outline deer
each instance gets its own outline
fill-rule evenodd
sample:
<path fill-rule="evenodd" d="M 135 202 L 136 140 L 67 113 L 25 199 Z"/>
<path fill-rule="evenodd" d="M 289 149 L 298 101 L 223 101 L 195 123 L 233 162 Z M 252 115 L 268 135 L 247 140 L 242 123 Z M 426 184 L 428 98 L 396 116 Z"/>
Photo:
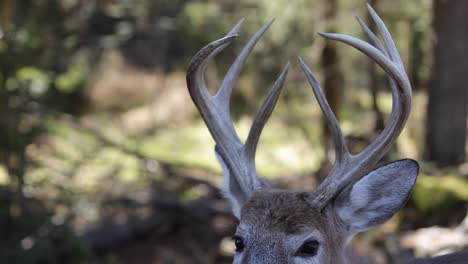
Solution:
<path fill-rule="evenodd" d="M 239 222 L 233 238 L 236 250 L 233 263 L 267 264 L 284 263 L 297 264 L 340 263 L 352 263 L 347 248 L 354 236 L 383 224 L 405 205 L 415 184 L 419 170 L 419 164 L 413 159 L 399 160 L 374 168 L 377 163 L 389 150 L 396 141 L 405 125 L 411 110 L 412 90 L 402 59 L 389 31 L 377 13 L 368 4 L 368 9 L 381 34 L 384 45 L 362 20 L 356 18 L 369 39 L 369 43 L 348 35 L 333 33 L 318 33 L 323 37 L 349 45 L 366 55 L 387 73 L 392 94 L 393 106 L 385 128 L 365 149 L 354 155 L 349 150 L 339 123 L 327 101 L 317 79 L 300 56 L 299 63 L 311 87 L 325 118 L 334 142 L 335 161 L 330 175 L 314 190 L 286 190 L 274 188 L 257 176 L 255 161 L 256 148 L 262 131 L 273 111 L 285 82 L 290 66 L 288 62 L 274 83 L 255 116 L 245 142 L 241 141 L 234 127 L 230 114 L 230 98 L 236 81 L 246 60 L 256 44 L 272 24 L 273 20 L 259 29 L 244 46 L 226 74 L 217 92 L 213 96 L 207 89 L 204 76 L 209 61 L 230 44 L 236 37 L 245 19 L 237 23 L 227 35 L 206 45 L 194 56 L 187 69 L 186 81 L 190 95 L 215 142 L 215 153 L 224 173 L 223 191 L 232 206 L 232 212 Z"/>

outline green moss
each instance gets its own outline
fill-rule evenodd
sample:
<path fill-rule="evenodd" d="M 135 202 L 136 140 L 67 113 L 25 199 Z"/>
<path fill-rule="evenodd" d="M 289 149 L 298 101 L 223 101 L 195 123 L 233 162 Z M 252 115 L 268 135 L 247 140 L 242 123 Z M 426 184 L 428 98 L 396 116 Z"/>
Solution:
<path fill-rule="evenodd" d="M 450 175 L 441 177 L 437 177 L 424 175 L 420 175 L 414 189 L 412 198 L 417 208 L 424 212 L 429 212 L 435 210 L 439 210 L 444 208 L 448 208 L 460 202 L 468 202 L 468 180 L 456 176 Z"/>

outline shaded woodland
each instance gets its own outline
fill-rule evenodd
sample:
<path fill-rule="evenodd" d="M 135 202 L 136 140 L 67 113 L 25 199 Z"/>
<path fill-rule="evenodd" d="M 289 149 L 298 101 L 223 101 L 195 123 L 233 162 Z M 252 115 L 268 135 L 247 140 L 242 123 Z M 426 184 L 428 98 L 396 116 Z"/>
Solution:
<path fill-rule="evenodd" d="M 216 87 L 243 44 L 261 26 L 276 17 L 275 22 L 251 55 L 234 92 L 231 108 L 232 116 L 241 137 L 246 138 L 254 114 L 277 76 L 289 59 L 293 64 L 283 92 L 259 143 L 256 163 L 259 174 L 275 186 L 293 189 L 313 188 L 329 174 L 333 146 L 315 98 L 296 62 L 298 54 L 304 58 L 318 76 L 328 99 L 339 120 L 352 152 L 357 152 L 369 144 L 383 128 L 390 112 L 392 100 L 386 77 L 368 58 L 348 47 L 319 37 L 316 32 L 338 32 L 365 38 L 353 16 L 370 21 L 365 8 L 367 1 L 309 0 L 258 1 L 244 0 L 1 0 L 0 5 L 0 263 L 231 263 L 234 250 L 232 239 L 236 221 L 220 190 L 222 172 L 213 153 L 214 143 L 190 98 L 185 84 L 185 70 L 193 55 L 206 44 L 221 37 L 243 17 L 246 21 L 237 40 L 208 67 L 206 79 L 209 87 Z M 421 165 L 420 176 L 407 206 L 382 227 L 359 236 L 353 245 L 357 253 L 383 263 L 402 263 L 413 256 L 424 257 L 468 248 L 468 162 L 467 158 L 468 72 L 468 2 L 439 0 L 369 0 L 387 24 L 401 53 L 413 86 L 413 109 L 407 125 L 394 148 L 382 162 L 404 158 L 415 158 Z"/>

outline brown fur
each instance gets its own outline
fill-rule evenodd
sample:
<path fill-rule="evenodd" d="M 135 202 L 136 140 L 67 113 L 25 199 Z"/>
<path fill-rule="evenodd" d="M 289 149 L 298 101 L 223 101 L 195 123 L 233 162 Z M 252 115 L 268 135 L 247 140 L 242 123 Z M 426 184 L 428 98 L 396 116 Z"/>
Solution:
<path fill-rule="evenodd" d="M 329 250 L 328 255 L 330 259 L 337 259 L 340 255 L 339 249 L 344 247 L 346 236 L 346 231 L 344 226 L 334 214 L 332 210 L 328 209 L 322 213 L 306 199 L 310 194 L 310 192 L 293 191 L 285 190 L 263 190 L 260 192 L 255 193 L 243 207 L 241 213 L 241 222 L 249 226 L 257 232 L 264 232 L 269 234 L 288 235 L 292 235 L 310 233 L 317 230 L 323 236 L 326 246 Z"/>
<path fill-rule="evenodd" d="M 284 191 L 274 190 L 272 191 L 264 191 L 255 193 L 249 201 L 243 206 L 241 213 L 241 221 L 248 223 L 250 226 L 268 230 L 276 233 L 295 234 L 299 234 L 313 226 L 324 226 L 326 219 L 313 207 L 303 199 L 309 194 L 302 192 Z"/>

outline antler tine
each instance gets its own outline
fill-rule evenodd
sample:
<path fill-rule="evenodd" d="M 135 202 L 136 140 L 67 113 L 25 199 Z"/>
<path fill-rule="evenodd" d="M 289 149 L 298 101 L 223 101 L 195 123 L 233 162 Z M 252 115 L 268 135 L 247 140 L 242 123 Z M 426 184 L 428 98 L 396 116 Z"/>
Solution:
<path fill-rule="evenodd" d="M 216 143 L 215 151 L 219 159 L 226 165 L 229 172 L 224 172 L 234 177 L 239 184 L 242 192 L 247 194 L 265 185 L 256 176 L 254 156 L 258 139 L 265 124 L 272 112 L 284 83 L 289 67 L 289 63 L 285 68 L 269 93 L 261 108 L 257 114 L 245 145 L 242 144 L 234 128 L 230 115 L 229 103 L 233 86 L 240 73 L 241 69 L 255 45 L 274 21 L 270 22 L 261 28 L 247 43 L 228 71 L 218 92 L 213 97 L 206 88 L 204 77 L 207 65 L 211 58 L 224 49 L 235 37 L 243 22 L 242 19 L 226 36 L 207 45 L 195 55 L 191 62 L 187 71 L 187 85 L 191 96 L 212 136 Z"/>
<path fill-rule="evenodd" d="M 318 33 L 323 37 L 345 43 L 357 49 L 372 59 L 389 75 L 392 92 L 393 102 L 392 111 L 387 125 L 377 139 L 361 152 L 355 155 L 349 154 L 349 159 L 345 159 L 340 163 L 336 163 L 332 173 L 317 189 L 311 199 L 322 208 L 342 190 L 352 182 L 356 181 L 363 177 L 371 167 L 375 165 L 388 150 L 395 141 L 401 132 L 409 115 L 411 106 L 411 87 L 400 56 L 388 30 L 380 18 L 368 4 L 369 11 L 383 37 L 384 42 L 388 50 L 388 52 L 378 39 L 359 18 L 358 21 L 374 46 L 356 38 L 342 34 L 328 33 Z M 307 71 L 307 67 L 303 67 L 310 82 L 313 87 L 318 85 L 315 79 L 311 73 Z M 336 145 L 346 144 L 340 141 Z M 323 112 L 327 115 L 326 111 Z"/>
<path fill-rule="evenodd" d="M 216 101 L 214 101 L 205 84 L 204 76 L 207 64 L 216 52 L 218 52 L 233 40 L 237 35 L 231 35 L 212 42 L 199 51 L 192 60 L 188 68 L 186 77 L 187 81 L 187 84 L 192 100 L 199 110 L 206 123 L 211 123 L 211 120 L 220 120 L 220 114 L 214 110 L 217 108 Z M 216 141 L 223 141 L 225 133 L 229 134 L 229 138 L 236 138 L 240 142 L 231 123 L 230 122 L 216 123 L 214 121 L 213 126 L 207 126 Z M 224 133 L 222 131 L 224 129 Z"/>
<path fill-rule="evenodd" d="M 254 161 L 256 149 L 261 133 L 273 110 L 279 98 L 280 93 L 285 81 L 291 63 L 288 62 L 281 74 L 274 84 L 273 86 L 256 115 L 249 133 L 245 146 L 245 153 L 248 161 L 252 161 L 252 165 L 255 166 L 253 161 Z"/>
<path fill-rule="evenodd" d="M 367 6 L 369 12 L 371 16 L 378 28 L 384 40 L 384 42 L 389 52 L 390 57 L 400 68 L 404 70 L 404 66 L 401 57 L 397 48 L 389 31 L 380 17 L 372 7 L 369 3 Z"/>
<path fill-rule="evenodd" d="M 226 74 L 224 79 L 218 92 L 215 96 L 225 103 L 222 104 L 229 107 L 231 94 L 235 83 L 240 73 L 240 72 L 252 50 L 260 39 L 273 23 L 274 19 L 273 18 L 270 22 L 265 25 L 259 30 L 253 36 L 244 47 Z M 241 23 L 245 20 L 243 20 L 239 23 Z"/>
<path fill-rule="evenodd" d="M 387 57 L 389 57 L 388 53 L 387 51 L 378 38 L 370 29 L 365 23 L 366 22 L 362 21 L 359 17 L 356 17 L 356 19 L 360 25 L 363 30 L 364 31 L 374 47 L 375 47 Z"/>
<path fill-rule="evenodd" d="M 233 36 L 237 36 L 237 34 L 241 28 L 244 22 L 245 22 L 245 18 L 243 18 L 224 36 L 226 37 Z M 223 50 L 224 50 L 225 47 L 231 43 L 229 42 L 227 43 L 222 45 L 214 50 L 211 56 L 212 57 L 214 57 Z"/>
<path fill-rule="evenodd" d="M 300 65 L 305 73 L 308 80 L 313 89 L 314 94 L 318 102 L 325 117 L 328 126 L 332 134 L 335 148 L 335 164 L 334 168 L 338 168 L 344 159 L 348 158 L 350 154 L 346 144 L 346 142 L 341 129 L 337 120 L 327 100 L 319 83 L 314 75 L 310 69 L 299 56 Z"/>
<path fill-rule="evenodd" d="M 237 35 L 237 34 L 241 28 L 244 22 L 245 22 L 245 18 L 242 18 L 242 19 L 238 21 L 238 22 L 231 30 L 227 35 L 226 33 L 226 36 Z"/>
<path fill-rule="evenodd" d="M 382 44 L 378 38 L 369 28 L 359 17 L 356 17 L 356 18 L 358 22 L 361 26 L 363 30 L 366 34 L 370 41 L 373 45 L 374 46 L 387 57 L 389 57 L 389 55 L 386 49 Z M 400 98 L 398 95 L 398 87 L 394 80 L 389 76 L 388 75 L 389 83 L 391 88 L 393 105 L 398 105 L 399 103 Z"/>

